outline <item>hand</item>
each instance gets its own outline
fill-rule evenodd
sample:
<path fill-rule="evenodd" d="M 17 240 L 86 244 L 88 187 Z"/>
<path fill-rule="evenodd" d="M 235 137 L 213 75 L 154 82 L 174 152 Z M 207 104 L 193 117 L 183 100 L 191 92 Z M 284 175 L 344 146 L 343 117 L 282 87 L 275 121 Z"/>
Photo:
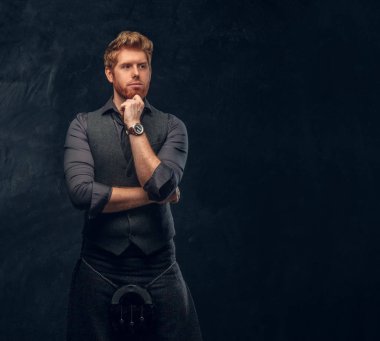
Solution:
<path fill-rule="evenodd" d="M 163 201 L 157 203 L 160 203 L 158 204 L 173 203 L 178 203 L 180 199 L 180 191 L 178 187 L 177 187 L 173 194 Z"/>
<path fill-rule="evenodd" d="M 137 94 L 131 99 L 128 99 L 124 102 L 121 105 L 120 109 L 122 113 L 122 118 L 124 123 L 128 128 L 139 122 L 140 122 L 140 118 L 143 110 L 144 108 L 144 103 L 141 97 Z"/>

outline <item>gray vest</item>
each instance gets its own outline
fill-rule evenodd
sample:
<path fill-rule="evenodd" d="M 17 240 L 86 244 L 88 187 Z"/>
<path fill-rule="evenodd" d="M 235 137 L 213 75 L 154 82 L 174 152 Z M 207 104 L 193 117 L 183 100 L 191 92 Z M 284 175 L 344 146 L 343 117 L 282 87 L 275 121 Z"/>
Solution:
<path fill-rule="evenodd" d="M 132 242 L 138 246 L 147 254 L 154 252 L 166 244 L 175 234 L 173 218 L 169 204 L 158 204 L 154 203 L 125 211 L 114 213 L 99 214 L 91 219 L 86 215 L 83 235 L 85 240 L 117 255 L 121 254 Z M 94 180 L 109 186 L 124 187 L 140 187 L 134 166 L 132 153 L 128 137 L 126 140 L 127 144 L 123 152 L 113 118 L 110 113 L 104 113 L 100 110 L 88 114 L 88 127 L 87 131 L 89 144 L 94 161 L 95 176 Z M 168 132 L 168 115 L 151 106 L 152 112 L 145 111 L 141 120 L 153 151 L 157 154 L 164 143 Z"/>

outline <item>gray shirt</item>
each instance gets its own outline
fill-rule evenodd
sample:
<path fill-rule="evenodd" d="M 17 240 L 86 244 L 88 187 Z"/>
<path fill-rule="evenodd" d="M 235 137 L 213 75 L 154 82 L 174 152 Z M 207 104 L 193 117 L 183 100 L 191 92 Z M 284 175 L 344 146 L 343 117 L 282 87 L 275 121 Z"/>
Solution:
<path fill-rule="evenodd" d="M 88 142 L 87 131 L 87 121 L 88 113 L 78 113 L 71 123 L 67 132 L 64 148 L 64 169 L 66 182 L 69 190 L 69 195 L 75 207 L 87 210 L 90 217 L 93 217 L 103 210 L 111 195 L 112 189 L 110 186 L 94 181 L 94 162 Z M 187 132 L 184 124 L 180 119 L 173 115 L 169 115 L 168 126 L 168 134 L 166 140 L 157 155 L 161 162 L 154 172 L 149 180 L 144 184 L 144 188 L 151 200 L 161 201 L 167 198 L 175 189 L 178 185 L 182 177 L 187 158 L 188 144 Z M 123 142 L 126 135 L 125 128 L 120 115 L 115 106 L 111 97 L 102 109 L 104 114 L 112 115 L 117 130 L 119 134 L 121 146 L 123 149 Z M 148 101 L 144 99 L 145 106 L 142 115 L 147 111 L 154 112 L 155 108 L 150 105 Z"/>

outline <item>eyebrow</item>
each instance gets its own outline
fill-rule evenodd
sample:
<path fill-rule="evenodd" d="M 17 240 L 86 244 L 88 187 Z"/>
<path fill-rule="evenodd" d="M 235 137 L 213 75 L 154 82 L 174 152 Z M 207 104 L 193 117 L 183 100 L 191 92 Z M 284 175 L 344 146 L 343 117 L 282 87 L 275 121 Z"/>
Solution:
<path fill-rule="evenodd" d="M 146 61 L 142 61 L 144 62 L 123 62 L 119 64 L 122 65 L 129 65 L 136 64 L 140 65 L 147 64 L 149 63 Z"/>

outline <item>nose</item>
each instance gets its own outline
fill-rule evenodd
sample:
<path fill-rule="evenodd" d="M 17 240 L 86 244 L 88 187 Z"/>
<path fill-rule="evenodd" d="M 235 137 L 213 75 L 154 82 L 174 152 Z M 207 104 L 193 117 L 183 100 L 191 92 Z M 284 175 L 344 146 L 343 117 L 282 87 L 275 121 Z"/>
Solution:
<path fill-rule="evenodd" d="M 133 78 L 138 78 L 139 76 L 139 70 L 137 65 L 134 65 L 132 71 L 133 72 L 132 75 Z"/>

